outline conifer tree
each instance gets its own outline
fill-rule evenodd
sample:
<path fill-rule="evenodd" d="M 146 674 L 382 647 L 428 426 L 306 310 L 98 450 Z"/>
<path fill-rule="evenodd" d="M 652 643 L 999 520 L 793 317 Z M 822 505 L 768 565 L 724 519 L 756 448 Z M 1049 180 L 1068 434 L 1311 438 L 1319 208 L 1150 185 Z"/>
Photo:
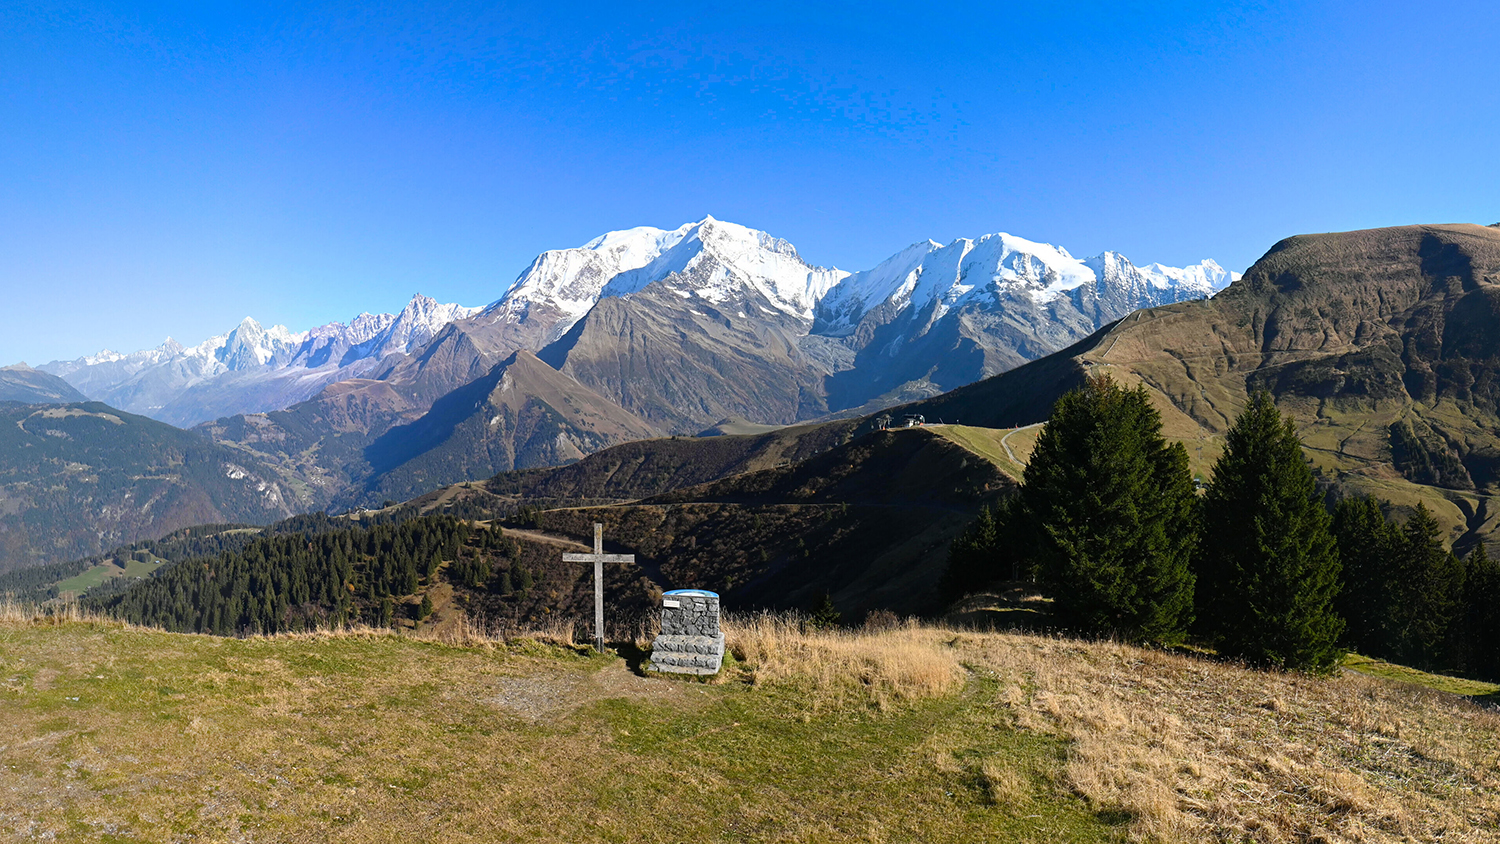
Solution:
<path fill-rule="evenodd" d="M 1465 591 L 1466 618 L 1469 647 L 1468 669 L 1475 675 L 1490 680 L 1500 679 L 1500 562 L 1490 558 L 1483 542 L 1479 542 L 1467 560 L 1467 579 Z"/>
<path fill-rule="evenodd" d="M 1128 391 L 1106 377 L 1093 379 L 1059 399 L 1028 463 L 1019 499 L 997 530 L 1033 561 L 1038 578 L 1051 587 L 1059 620 L 1087 633 L 1120 635 L 1132 640 L 1179 640 L 1192 620 L 1193 584 L 1190 559 L 1196 540 L 1194 497 L 1186 452 L 1180 444 L 1168 445 L 1161 436 L 1161 420 L 1143 387 Z"/>
<path fill-rule="evenodd" d="M 1004 510 L 1014 498 L 1001 502 L 997 508 L 983 507 L 977 517 L 952 544 L 940 589 L 949 600 L 955 600 L 1002 576 L 1000 571 L 999 550 L 996 529 L 996 509 Z"/>
<path fill-rule="evenodd" d="M 1291 420 L 1281 416 L 1268 392 L 1258 392 L 1228 432 L 1225 451 L 1216 464 L 1202 503 L 1204 540 L 1198 560 L 1200 607 L 1208 631 L 1223 652 L 1257 663 L 1296 669 L 1328 670 L 1340 657 L 1336 644 L 1344 626 L 1333 607 L 1339 587 L 1340 563 L 1328 512 L 1323 505 Z"/>
<path fill-rule="evenodd" d="M 1386 655 L 1390 654 L 1393 575 L 1392 565 L 1403 542 L 1401 530 L 1385 517 L 1376 499 L 1362 496 L 1340 500 L 1334 508 L 1333 527 L 1343 571 L 1343 588 L 1335 602 L 1336 609 L 1346 622 L 1344 641 L 1355 650 L 1368 655 Z"/>
<path fill-rule="evenodd" d="M 1464 564 L 1443 547 L 1440 537 L 1441 528 L 1425 505 L 1420 503 L 1402 530 L 1403 542 L 1394 561 L 1394 592 L 1391 612 L 1393 633 L 1392 656 L 1396 661 L 1422 669 L 1453 668 L 1458 661 L 1453 642 L 1455 622 L 1460 622 L 1464 581 Z"/>

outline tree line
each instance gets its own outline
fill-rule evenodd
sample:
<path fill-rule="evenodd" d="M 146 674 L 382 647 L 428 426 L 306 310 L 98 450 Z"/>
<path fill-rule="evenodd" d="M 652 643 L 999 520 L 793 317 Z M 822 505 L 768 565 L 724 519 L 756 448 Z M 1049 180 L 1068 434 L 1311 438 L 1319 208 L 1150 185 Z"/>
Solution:
<path fill-rule="evenodd" d="M 982 513 L 953 545 L 943 586 L 952 598 L 1000 579 L 1033 580 L 1053 594 L 1057 622 L 1079 632 L 1143 642 L 1176 643 L 1192 638 L 1251 663 L 1303 670 L 1330 670 L 1348 649 L 1414 666 L 1500 678 L 1500 568 L 1481 545 L 1464 560 L 1443 547 L 1433 515 L 1420 504 L 1405 524 L 1393 521 L 1375 499 L 1344 498 L 1329 511 L 1290 419 L 1281 415 L 1269 393 L 1257 392 L 1226 435 L 1226 446 L 1204 490 L 1196 490 L 1183 445 L 1166 443 L 1160 418 L 1143 386 L 1130 390 L 1100 376 L 1060 398 L 1025 470 L 1019 492 Z"/>
<path fill-rule="evenodd" d="M 426 516 L 402 522 L 338 528 L 318 517 L 310 517 L 303 526 L 324 529 L 320 532 L 279 532 L 260 536 L 239 549 L 184 561 L 160 569 L 153 577 L 99 603 L 98 608 L 131 622 L 177 631 L 232 635 L 282 632 L 341 625 L 356 621 L 384 625 L 392 623 L 397 600 L 432 584 L 440 565 L 451 563 L 450 580 L 473 588 L 487 584 L 493 573 L 492 557 L 516 555 L 518 545 L 496 529 L 485 530 L 450 516 Z"/>

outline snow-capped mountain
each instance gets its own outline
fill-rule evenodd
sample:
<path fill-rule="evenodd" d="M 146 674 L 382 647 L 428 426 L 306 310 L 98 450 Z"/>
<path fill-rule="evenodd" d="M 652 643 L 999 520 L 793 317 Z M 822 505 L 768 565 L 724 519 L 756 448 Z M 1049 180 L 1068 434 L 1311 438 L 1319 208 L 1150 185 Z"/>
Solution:
<path fill-rule="evenodd" d="M 278 409 L 310 397 L 328 383 L 362 375 L 387 355 L 411 352 L 427 342 L 448 323 L 474 315 L 480 309 L 439 303 L 418 293 L 398 314 L 360 314 L 347 324 L 335 322 L 298 333 L 279 325 L 264 327 L 249 316 L 230 331 L 187 348 L 170 338 L 157 348 L 124 355 L 107 350 L 71 361 L 55 361 L 38 368 L 63 378 L 86 395 L 122 409 L 184 426 L 230 414 Z"/>
<path fill-rule="evenodd" d="M 629 296 L 652 283 L 676 276 L 675 289 L 719 305 L 731 300 L 747 288 L 761 294 L 776 311 L 811 320 L 813 308 L 848 272 L 805 264 L 791 243 L 760 231 L 708 217 L 698 223 L 683 227 L 672 233 L 681 237 L 645 266 L 619 274 L 604 287 L 600 296 Z"/>
<path fill-rule="evenodd" d="M 577 382 L 669 432 L 696 432 L 729 414 L 760 422 L 785 423 L 952 389 L 1058 350 L 1136 309 L 1210 295 L 1236 277 L 1209 260 L 1186 268 L 1134 264 L 1115 251 L 1080 260 L 1063 247 L 1001 233 L 950 242 L 919 241 L 871 269 L 853 273 L 808 264 L 790 243 L 765 232 L 707 217 L 672 229 L 640 227 L 606 233 L 579 247 L 542 252 L 491 304 L 481 310 L 414 297 L 399 314 L 366 314 L 299 333 L 247 319 L 232 330 L 188 348 L 170 340 L 157 348 L 125 355 L 109 352 L 43 366 L 94 399 L 183 426 L 225 416 L 286 408 L 339 381 L 338 403 L 354 389 L 373 407 L 387 407 L 376 427 L 414 419 L 439 399 L 483 376 L 518 351 L 528 351 Z M 359 391 L 361 383 L 380 383 L 376 392 Z"/>
<path fill-rule="evenodd" d="M 1212 295 L 1238 277 L 1211 260 L 1183 269 L 1154 264 L 1139 268 L 1115 251 L 1087 259 L 1074 258 L 1065 248 L 1000 233 L 973 239 L 961 238 L 945 246 L 930 240 L 909 246 L 873 269 L 848 276 L 819 301 L 813 333 L 839 337 L 853 333 L 867 313 L 885 306 L 892 317 L 911 308 L 920 311 L 931 308 L 934 322 L 952 309 L 968 304 L 1003 302 L 1007 298 L 1021 297 L 1041 305 L 1088 288 L 1093 294 L 1135 299 L 1134 309 Z"/>
<path fill-rule="evenodd" d="M 562 336 L 604 297 L 629 297 L 653 283 L 671 278 L 679 296 L 721 304 L 750 290 L 760 295 L 775 310 L 810 320 L 816 303 L 848 272 L 807 265 L 790 243 L 763 232 L 710 217 L 669 230 L 641 227 L 606 233 L 581 247 L 543 252 L 497 301 L 486 308 L 480 317 L 525 327 L 522 333 L 536 336 L 528 345 L 538 349 Z"/>

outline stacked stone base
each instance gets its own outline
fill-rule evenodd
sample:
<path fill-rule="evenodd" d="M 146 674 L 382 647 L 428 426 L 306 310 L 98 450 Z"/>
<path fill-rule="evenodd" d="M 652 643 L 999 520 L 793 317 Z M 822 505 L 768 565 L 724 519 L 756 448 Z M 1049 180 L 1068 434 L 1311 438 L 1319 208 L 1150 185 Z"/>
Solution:
<path fill-rule="evenodd" d="M 715 636 L 659 635 L 654 641 L 649 668 L 660 672 L 705 675 L 717 674 L 721 668 L 725 645 L 724 637 L 721 633 Z"/>

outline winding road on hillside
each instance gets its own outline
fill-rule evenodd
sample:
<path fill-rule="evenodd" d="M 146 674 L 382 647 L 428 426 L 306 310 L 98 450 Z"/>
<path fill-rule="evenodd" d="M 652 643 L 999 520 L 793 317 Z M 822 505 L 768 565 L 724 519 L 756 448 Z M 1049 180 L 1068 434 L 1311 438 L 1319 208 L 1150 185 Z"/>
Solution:
<path fill-rule="evenodd" d="M 1001 440 L 1001 444 L 1009 458 L 1017 464 L 1024 467 L 1026 463 L 1018 458 L 1011 448 L 1008 442 L 1009 438 L 1014 434 L 1021 431 L 1042 426 L 1046 423 L 1034 423 L 1029 425 L 1023 426 L 1010 431 L 1003 436 Z"/>

